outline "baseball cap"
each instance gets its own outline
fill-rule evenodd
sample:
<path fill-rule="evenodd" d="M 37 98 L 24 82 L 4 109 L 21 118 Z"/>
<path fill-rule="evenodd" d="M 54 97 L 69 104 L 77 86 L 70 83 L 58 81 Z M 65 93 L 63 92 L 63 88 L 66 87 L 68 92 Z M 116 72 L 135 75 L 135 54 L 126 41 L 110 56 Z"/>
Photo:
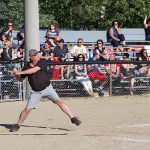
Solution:
<path fill-rule="evenodd" d="M 93 55 L 93 57 L 97 55 L 100 55 L 96 52 L 94 52 Z"/>
<path fill-rule="evenodd" d="M 61 54 L 60 57 L 61 58 L 65 58 L 65 54 Z"/>
<path fill-rule="evenodd" d="M 61 39 L 57 42 L 60 43 L 62 43 L 60 42 L 64 43 L 64 39 Z"/>
<path fill-rule="evenodd" d="M 29 55 L 30 57 L 35 56 L 40 52 L 35 49 L 30 49 L 29 51 Z"/>

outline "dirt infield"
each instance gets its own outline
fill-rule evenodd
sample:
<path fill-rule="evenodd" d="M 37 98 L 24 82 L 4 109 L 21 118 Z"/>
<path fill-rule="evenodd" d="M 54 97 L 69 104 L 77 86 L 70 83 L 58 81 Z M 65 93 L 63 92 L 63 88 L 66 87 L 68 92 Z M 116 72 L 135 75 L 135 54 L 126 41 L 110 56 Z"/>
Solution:
<path fill-rule="evenodd" d="M 90 98 L 71 98 L 63 99 L 67 104 L 75 115 L 80 116 L 82 123 L 79 127 L 72 124 L 69 119 L 57 106 L 50 102 L 46 101 L 39 103 L 38 109 L 33 111 L 21 127 L 19 131 L 14 133 L 9 132 L 10 126 L 18 120 L 18 116 L 20 112 L 25 106 L 26 102 L 14 102 L 0 103 L 0 149 L 3 150 L 67 150 L 150 150 L 150 96 L 146 96 L 138 96 L 108 97 L 100 98 L 102 97 Z"/>

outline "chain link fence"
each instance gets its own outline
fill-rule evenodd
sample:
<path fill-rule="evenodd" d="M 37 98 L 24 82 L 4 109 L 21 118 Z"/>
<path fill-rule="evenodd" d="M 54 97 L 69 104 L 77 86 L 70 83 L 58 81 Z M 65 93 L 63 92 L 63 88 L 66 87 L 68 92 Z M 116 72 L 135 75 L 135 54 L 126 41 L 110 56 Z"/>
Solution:
<path fill-rule="evenodd" d="M 14 66 L 14 64 L 7 62 L 0 62 L 0 102 L 7 101 L 15 101 L 22 100 L 22 95 L 23 95 L 22 91 L 23 89 L 23 85 L 20 81 L 19 83 L 12 74 L 12 69 Z M 19 62 L 20 63 L 16 63 L 15 66 L 18 70 L 21 70 L 21 63 Z"/>
<path fill-rule="evenodd" d="M 107 73 L 105 69 L 105 64 L 109 63 L 110 62 L 102 62 L 100 63 L 105 63 L 101 65 L 100 65 L 102 72 L 106 77 L 106 79 L 102 80 L 100 77 L 99 79 L 95 77 L 96 81 L 90 78 L 90 82 L 91 81 L 94 94 L 91 96 L 116 96 L 127 95 L 134 94 L 132 95 L 150 94 L 150 77 L 147 77 L 146 74 L 144 74 L 140 73 L 140 71 L 136 69 L 137 64 L 134 64 L 135 67 L 132 75 L 127 76 L 123 77 L 121 76 L 122 72 L 121 65 L 120 68 L 120 72 L 118 76 L 119 77 L 113 77 L 113 73 L 112 70 L 113 64 L 109 64 L 111 69 L 110 72 L 110 74 Z M 52 76 L 57 72 L 57 79 L 53 80 L 51 80 L 51 82 L 53 86 L 61 97 L 81 97 L 90 96 L 83 85 L 80 81 L 76 79 L 76 75 L 74 70 L 73 65 L 70 65 L 70 75 L 68 79 L 66 76 L 67 72 L 65 71 L 62 78 L 60 73 L 61 71 L 61 64 L 60 66 L 52 70 Z M 104 81 L 105 83 L 104 85 L 103 83 L 104 91 L 106 92 L 103 92 L 99 91 L 100 84 L 101 86 Z M 57 69 L 57 71 L 55 71 L 53 70 Z"/>
<path fill-rule="evenodd" d="M 51 81 L 51 83 L 57 92 L 60 97 L 86 97 L 93 96 L 97 97 L 106 96 L 115 96 L 130 95 L 132 89 L 133 94 L 136 95 L 146 94 L 150 94 L 150 77 L 147 77 L 146 74 L 141 74 L 139 70 L 135 67 L 134 72 L 132 76 L 128 78 L 124 77 L 124 79 L 121 75 L 122 71 L 120 68 L 120 72 L 118 77 L 113 77 L 113 65 L 116 63 L 127 63 L 122 61 L 116 62 L 111 62 L 107 61 L 107 62 L 103 61 L 105 62 L 92 62 L 93 64 L 100 65 L 102 72 L 102 73 L 107 77 L 103 79 L 94 77 L 95 78 L 92 78 L 88 77 L 91 82 L 93 91 L 93 94 L 89 94 L 87 90 L 81 81 L 76 78 L 76 74 L 74 69 L 74 65 L 77 64 L 81 64 L 85 63 L 87 65 L 91 64 L 91 62 L 72 62 L 58 63 L 54 63 L 48 64 L 48 73 L 50 77 Z M 13 66 L 15 65 L 15 67 L 19 70 L 21 70 L 22 66 L 23 66 L 21 62 L 16 63 L 5 63 L 1 63 L 0 66 L 0 102 L 9 101 L 15 101 L 28 99 L 30 87 L 28 83 L 27 85 L 27 80 L 24 80 L 24 82 L 18 82 L 12 74 L 11 71 Z M 64 70 L 63 74 L 61 74 L 61 70 L 65 65 L 69 66 L 69 76 L 67 76 L 67 70 Z M 110 65 L 110 72 L 109 75 L 106 71 L 105 63 Z M 103 85 L 103 92 L 99 90 L 99 86 Z M 130 64 L 134 62 L 134 66 L 137 66 L 137 62 L 132 61 Z M 147 62 L 142 62 L 143 63 L 147 63 L 149 66 L 150 62 L 148 60 Z M 132 86 L 131 88 L 131 80 L 133 80 Z M 141 62 L 138 62 L 138 64 L 141 63 Z"/>

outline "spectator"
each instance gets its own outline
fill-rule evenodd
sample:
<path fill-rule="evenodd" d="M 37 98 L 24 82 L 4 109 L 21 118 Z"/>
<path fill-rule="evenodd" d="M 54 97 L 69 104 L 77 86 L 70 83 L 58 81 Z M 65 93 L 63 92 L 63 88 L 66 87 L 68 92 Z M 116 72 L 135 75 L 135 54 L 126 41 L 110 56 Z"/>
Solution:
<path fill-rule="evenodd" d="M 46 38 L 50 41 L 51 45 L 55 47 L 56 45 L 56 44 L 60 38 L 60 32 L 56 24 L 54 23 L 53 23 L 49 25 L 48 28 L 48 29 L 46 33 Z"/>
<path fill-rule="evenodd" d="M 108 76 L 109 76 L 111 71 L 112 71 L 112 75 L 113 79 L 116 81 L 118 81 L 118 78 L 120 81 L 120 64 L 111 64 L 111 66 L 112 70 L 110 70 L 110 64 L 106 64 L 105 67 L 107 75 Z M 111 61 L 115 61 L 116 60 L 116 56 L 113 52 L 110 56 L 109 60 Z"/>
<path fill-rule="evenodd" d="M 52 65 L 51 67 L 50 62 L 52 62 L 54 54 L 53 53 L 52 49 L 50 47 L 50 43 L 47 39 L 47 41 L 45 41 L 44 45 L 45 46 L 40 49 L 40 54 L 41 56 L 39 57 L 46 59 L 47 65 L 47 69 L 48 75 L 51 80 L 52 76 Z"/>
<path fill-rule="evenodd" d="M 140 72 L 140 73 L 144 74 L 149 77 L 150 77 L 150 65 L 148 64 L 141 64 L 137 66 L 139 67 L 138 68 Z M 141 49 L 141 50 L 138 55 L 137 58 L 138 61 L 146 61 L 150 60 L 150 58 L 147 53 L 147 50 L 145 49 Z"/>
<path fill-rule="evenodd" d="M 146 38 L 146 41 L 150 41 L 150 18 L 148 18 L 148 20 L 146 15 L 144 21 L 144 26 Z"/>
<path fill-rule="evenodd" d="M 107 60 L 107 52 L 103 46 L 103 40 L 99 39 L 98 41 L 97 39 L 97 45 L 94 50 L 96 52 L 100 55 L 100 56 L 99 60 L 102 61 Z"/>
<path fill-rule="evenodd" d="M 47 41 L 44 43 L 44 48 L 43 46 L 40 50 L 41 56 L 41 58 L 44 58 L 48 61 L 46 62 L 51 62 L 51 61 L 53 58 L 54 54 L 51 48 L 50 47 L 50 43 L 51 42 Z"/>
<path fill-rule="evenodd" d="M 6 33 L 8 37 L 11 42 L 13 41 L 13 35 L 12 37 L 13 30 L 13 26 L 11 22 L 8 22 L 7 27 L 3 29 L 1 33 L 0 32 L 0 36 L 4 33 Z"/>
<path fill-rule="evenodd" d="M 19 32 L 17 34 L 18 44 L 21 45 L 24 41 L 25 30 L 24 29 L 24 25 L 23 25 Z"/>
<path fill-rule="evenodd" d="M 125 38 L 123 34 L 119 25 L 118 21 L 113 21 L 112 24 L 112 28 L 111 26 L 107 32 L 107 42 L 110 42 L 113 46 L 114 47 L 118 47 L 118 45 L 121 41 L 124 47 L 125 46 L 126 46 Z"/>
<path fill-rule="evenodd" d="M 120 69 L 121 71 L 121 73 L 120 74 L 123 79 L 123 80 L 131 82 L 130 83 L 130 94 L 133 95 L 134 93 L 134 87 L 133 89 L 134 86 L 135 78 L 134 65 L 132 64 L 122 64 Z M 123 60 L 127 61 L 131 60 L 129 58 L 130 55 L 127 53 L 126 52 L 123 56 Z"/>
<path fill-rule="evenodd" d="M 86 64 L 76 64 L 74 68 L 75 68 L 76 79 L 80 82 L 81 82 L 85 89 L 89 95 L 93 95 L 93 91 L 92 84 L 87 74 Z M 80 61 L 84 62 L 85 60 L 85 56 L 83 54 L 79 54 L 77 57 L 77 61 L 82 62 Z"/>
<path fill-rule="evenodd" d="M 52 80 L 60 80 L 60 65 L 52 65 Z M 52 62 L 60 62 L 59 57 L 57 54 L 54 54 L 54 60 L 53 58 Z"/>
<path fill-rule="evenodd" d="M 87 55 L 87 54 L 85 46 L 83 46 L 83 39 L 81 38 L 79 38 L 77 42 L 77 45 L 74 46 L 71 52 L 71 56 L 73 57 L 73 61 L 76 61 L 76 59 L 79 54 L 83 54 L 85 58 Z"/>
<path fill-rule="evenodd" d="M 62 81 L 64 78 L 69 79 L 70 77 L 69 78 L 70 74 L 70 65 L 61 65 L 61 77 Z M 60 62 L 66 62 L 65 54 L 61 54 L 60 57 Z M 66 77 L 65 75 L 66 72 Z"/>
<path fill-rule="evenodd" d="M 1 36 L 0 40 L 1 42 L 1 48 L 4 48 L 4 43 L 6 40 L 9 41 L 8 35 L 5 33 L 4 32 Z"/>
<path fill-rule="evenodd" d="M 61 38 L 58 42 L 58 47 L 57 45 L 54 49 L 54 55 L 57 55 L 60 59 L 60 57 L 63 53 L 65 56 L 65 58 L 66 56 L 69 62 L 70 60 L 70 55 L 68 54 L 68 50 L 67 46 L 64 46 L 64 40 L 62 39 Z"/>
<path fill-rule="evenodd" d="M 94 83 L 97 83 L 97 79 L 98 80 L 102 81 L 101 85 L 98 87 L 98 91 L 102 93 L 105 93 L 104 86 L 106 84 L 106 80 L 107 78 L 105 74 L 101 71 L 100 65 L 96 64 L 91 64 L 87 66 L 87 69 L 89 77 Z M 93 53 L 93 58 L 89 58 L 88 62 L 89 61 L 91 62 L 98 61 L 100 56 L 98 56 L 100 55 L 96 52 Z"/>
<path fill-rule="evenodd" d="M 14 52 L 12 48 L 11 47 L 11 42 L 7 40 L 4 42 L 4 46 L 3 51 L 1 54 L 2 60 L 5 61 L 13 60 L 14 58 Z"/>
<path fill-rule="evenodd" d="M 17 59 L 22 60 L 26 59 L 25 58 L 25 52 L 24 45 L 21 45 L 17 50 Z"/>

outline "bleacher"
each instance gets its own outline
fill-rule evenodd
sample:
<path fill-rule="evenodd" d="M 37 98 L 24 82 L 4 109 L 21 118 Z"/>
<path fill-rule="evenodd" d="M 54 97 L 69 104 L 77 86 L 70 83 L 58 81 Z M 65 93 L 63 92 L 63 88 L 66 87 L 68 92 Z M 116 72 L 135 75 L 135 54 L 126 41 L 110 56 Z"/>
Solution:
<path fill-rule="evenodd" d="M 112 48 L 111 44 L 107 42 L 106 37 L 106 31 L 62 31 L 60 32 L 61 38 L 65 39 L 65 44 L 67 45 L 70 52 L 71 52 L 72 47 L 76 44 L 78 38 L 80 38 L 80 37 L 84 39 L 84 41 L 83 45 L 85 45 L 87 50 L 88 57 L 86 58 L 92 57 L 93 50 L 97 40 L 102 39 L 106 48 Z M 150 41 L 145 41 L 145 34 L 144 29 L 122 29 L 122 31 L 125 36 L 128 47 L 131 47 L 136 50 L 134 51 L 135 55 L 134 55 L 133 59 L 136 59 L 137 54 L 141 48 L 145 48 L 147 49 L 149 54 L 150 54 Z M 85 90 L 83 94 L 83 90 L 84 90 L 81 84 L 75 79 L 70 79 L 52 81 L 52 83 L 54 87 L 59 94 L 63 96 L 75 94 L 75 95 L 86 95 Z M 142 93 L 142 91 L 146 91 L 150 89 L 150 79 L 144 76 L 142 76 L 137 73 L 136 76 L 136 82 L 135 80 L 136 89 Z M 123 92 L 129 91 L 129 82 L 121 80 L 119 84 L 115 87 L 112 89 L 115 91 L 114 88 L 118 90 L 116 93 L 122 94 L 120 93 Z M 41 30 L 40 33 L 40 41 L 41 47 L 45 40 L 45 36 L 46 30 Z M 121 58 L 123 53 L 121 53 L 120 57 L 118 54 L 117 59 Z M 71 69 L 72 71 L 71 73 L 73 74 L 73 69 Z M 120 44 L 119 47 L 123 47 Z M 104 64 L 103 66 L 102 65 L 104 71 Z"/>

